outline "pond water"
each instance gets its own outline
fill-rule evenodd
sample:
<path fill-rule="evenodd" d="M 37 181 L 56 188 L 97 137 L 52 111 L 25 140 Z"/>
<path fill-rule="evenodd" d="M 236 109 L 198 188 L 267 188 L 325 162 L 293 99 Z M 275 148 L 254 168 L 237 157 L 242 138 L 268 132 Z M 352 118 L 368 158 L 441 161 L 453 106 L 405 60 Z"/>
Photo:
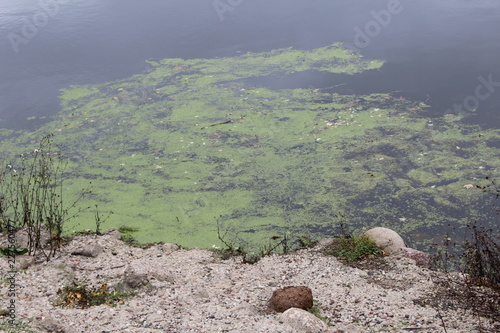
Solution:
<path fill-rule="evenodd" d="M 335 213 L 344 212 L 355 227 L 382 225 L 392 227 L 427 246 L 430 234 L 444 234 L 443 224 L 461 225 L 475 213 L 489 209 L 480 193 L 462 195 L 463 185 L 498 175 L 498 133 L 500 101 L 500 4 L 496 1 L 320 1 L 289 0 L 261 1 L 138 1 L 128 0 L 94 1 L 66 0 L 45 2 L 4 0 L 0 5 L 0 128 L 20 130 L 23 143 L 30 134 L 61 130 L 57 116 L 83 127 L 81 120 L 71 118 L 71 113 L 91 107 L 103 112 L 92 120 L 101 124 L 99 128 L 65 137 L 63 132 L 60 140 L 69 150 L 81 149 L 73 159 L 82 165 L 80 158 L 91 164 L 75 168 L 74 188 L 92 179 L 103 192 L 99 198 L 101 209 L 112 209 L 119 215 L 107 223 L 117 225 L 134 225 L 142 227 L 141 240 L 164 240 L 204 246 L 217 242 L 214 216 L 249 238 L 261 239 L 264 233 L 291 231 L 297 234 L 330 234 Z M 362 70 L 361 59 L 352 62 L 359 67 L 354 75 L 334 70 L 317 70 L 322 64 L 309 60 L 312 67 L 294 71 L 261 71 L 257 75 L 233 66 L 238 77 L 224 77 L 214 70 L 215 82 L 233 93 L 224 105 L 197 84 L 167 93 L 154 76 L 129 79 L 133 74 L 155 73 L 173 79 L 161 70 L 160 59 L 190 59 L 201 66 L 221 68 L 221 63 L 207 60 L 227 58 L 245 67 L 238 57 L 249 52 L 272 59 L 277 55 L 265 53 L 276 49 L 317 50 L 341 41 L 343 49 L 360 53 L 366 61 L 379 60 L 386 62 L 372 70 Z M 284 110 L 229 130 L 222 123 L 251 118 L 252 112 L 217 113 L 234 108 L 236 90 L 251 96 L 266 91 L 265 109 L 254 108 L 259 114 L 279 108 Z M 373 110 L 392 110 L 383 115 L 414 118 L 407 124 L 392 119 L 361 132 L 352 128 L 318 147 L 331 136 L 315 123 L 342 124 L 342 117 L 356 118 L 359 124 L 369 127 Z M 189 99 L 210 101 L 216 108 L 200 114 L 195 106 L 184 108 Z M 95 85 L 92 93 L 66 91 L 66 104 L 61 104 L 61 89 L 87 84 Z M 180 60 L 171 64 L 185 80 L 191 80 L 191 63 Z M 114 115 L 104 101 L 114 99 L 127 107 L 127 117 Z M 142 100 L 153 99 L 155 88 L 165 95 L 166 104 L 143 107 Z M 135 158 L 134 162 L 109 152 L 114 146 L 104 147 L 111 137 L 115 148 Z M 202 126 L 176 116 L 177 108 L 187 115 L 203 118 Z M 105 163 L 118 158 L 123 166 L 134 164 L 134 170 L 125 171 Z M 204 141 L 211 142 L 209 151 L 182 146 Z M 145 135 L 154 128 L 168 131 L 169 138 Z M 105 121 L 132 125 L 127 134 Z M 3 151 L 13 151 L 7 135 L 2 142 Z M 388 165 L 374 165 L 370 155 L 379 161 L 395 160 Z M 257 127 L 272 123 L 271 129 L 258 133 Z M 294 113 L 302 103 L 307 106 L 299 116 Z M 312 141 L 299 142 L 301 135 L 311 136 Z M 202 134 L 200 128 L 221 123 Z M 160 140 L 168 140 L 168 149 L 162 150 Z M 466 211 L 459 208 L 466 202 L 472 206 Z M 283 99 L 295 104 L 285 108 Z M 485 218 L 495 224 L 498 216 Z M 169 87 L 180 85 L 175 81 L 168 81 Z M 184 172 L 197 176 L 177 177 Z M 155 168 L 141 174 L 145 166 Z M 106 155 L 91 152 L 105 149 Z M 432 155 L 432 161 L 418 162 Z M 166 161 L 185 161 L 173 165 Z M 226 148 L 227 155 L 216 153 Z M 340 146 L 343 153 L 332 152 Z M 310 109 L 318 103 L 322 109 Z M 277 157 L 287 155 L 286 162 Z M 199 236 L 208 231 L 212 236 Z M 298 93 L 311 92 L 307 97 Z"/>

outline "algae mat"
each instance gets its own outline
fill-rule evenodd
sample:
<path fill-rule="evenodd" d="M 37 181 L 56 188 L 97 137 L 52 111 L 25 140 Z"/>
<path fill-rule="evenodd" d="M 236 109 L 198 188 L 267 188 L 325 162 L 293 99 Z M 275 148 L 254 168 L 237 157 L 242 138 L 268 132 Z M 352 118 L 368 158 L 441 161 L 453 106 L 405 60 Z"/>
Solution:
<path fill-rule="evenodd" d="M 470 183 L 486 185 L 484 178 L 498 176 L 498 130 L 487 130 L 463 124 L 459 115 L 451 115 L 430 119 L 425 117 L 426 104 L 394 97 L 388 94 L 342 95 L 313 88 L 273 90 L 247 83 L 260 77 L 283 76 L 302 71 L 317 71 L 355 75 L 367 70 L 383 69 L 383 62 L 366 60 L 343 49 L 338 44 L 309 51 L 286 49 L 215 59 L 168 59 L 150 62 L 151 70 L 127 79 L 92 86 L 74 86 L 61 92 L 62 110 L 53 120 L 32 133 L 3 130 L 1 147 L 4 157 L 31 149 L 46 133 L 55 133 L 54 140 L 69 157 L 68 180 L 63 184 L 68 203 L 92 181 L 92 194 L 79 203 L 83 206 L 98 204 L 100 212 L 111 210 L 115 213 L 101 228 L 125 226 L 138 227 L 137 239 L 142 242 L 172 242 L 187 246 L 209 247 L 218 243 L 216 218 L 227 237 L 251 247 L 277 235 L 324 237 L 335 232 L 336 215 L 345 214 L 346 223 L 353 228 L 389 227 L 414 240 L 430 240 L 429 236 L 443 234 L 442 225 L 464 225 L 472 217 L 494 222 L 488 213 L 491 196 L 477 189 L 464 187 Z M 85 211 L 66 225 L 66 231 L 95 227 L 92 211 Z"/>

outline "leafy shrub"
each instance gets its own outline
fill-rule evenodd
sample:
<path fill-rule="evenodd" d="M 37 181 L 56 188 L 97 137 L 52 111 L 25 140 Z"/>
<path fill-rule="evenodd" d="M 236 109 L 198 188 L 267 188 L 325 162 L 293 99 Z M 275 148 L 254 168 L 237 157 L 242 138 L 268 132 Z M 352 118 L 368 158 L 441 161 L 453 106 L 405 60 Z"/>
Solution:
<path fill-rule="evenodd" d="M 8 164 L 0 171 L 0 230 L 7 229 L 11 232 L 21 228 L 25 230 L 28 236 L 28 253 L 34 256 L 39 249 L 44 254 L 47 260 L 54 255 L 61 242 L 61 237 L 64 223 L 77 214 L 69 215 L 70 210 L 75 207 L 77 202 L 86 192 L 84 191 L 78 199 L 68 206 L 63 205 L 63 177 L 67 164 L 67 160 L 58 150 L 52 149 L 52 135 L 46 135 L 40 142 L 38 148 L 27 154 L 21 155 L 19 159 Z M 48 249 L 44 247 L 41 240 L 44 231 L 48 232 L 51 238 L 48 244 Z"/>
<path fill-rule="evenodd" d="M 383 252 L 376 246 L 374 241 L 365 236 L 352 235 L 348 238 L 344 237 L 338 238 L 331 248 L 328 253 L 340 259 L 345 260 L 351 262 L 358 261 L 369 257 L 382 256 Z"/>

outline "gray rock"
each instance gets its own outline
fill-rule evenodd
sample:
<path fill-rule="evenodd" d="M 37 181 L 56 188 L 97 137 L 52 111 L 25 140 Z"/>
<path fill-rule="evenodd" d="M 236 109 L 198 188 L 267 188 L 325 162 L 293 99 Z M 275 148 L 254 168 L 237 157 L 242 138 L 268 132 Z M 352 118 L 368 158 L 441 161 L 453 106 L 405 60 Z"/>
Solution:
<path fill-rule="evenodd" d="M 335 240 L 334 238 L 324 238 L 320 240 L 319 240 L 315 246 L 315 249 L 319 250 L 317 251 L 322 251 L 328 248 L 334 244 Z"/>
<path fill-rule="evenodd" d="M 141 288 L 149 283 L 149 277 L 148 279 L 149 270 L 145 263 L 136 260 L 129 264 L 124 273 L 121 282 L 118 287 L 118 289 L 128 290 Z"/>
<path fill-rule="evenodd" d="M 113 228 L 111 228 L 103 232 L 103 235 L 108 235 L 115 239 L 120 240 L 122 238 L 120 232 L 117 230 Z"/>
<path fill-rule="evenodd" d="M 243 304 L 239 306 L 238 305 L 235 309 L 234 307 L 233 313 L 238 315 L 241 316 L 254 316 L 259 314 L 258 308 L 253 305 L 249 304 Z"/>
<path fill-rule="evenodd" d="M 321 320 L 317 317 L 310 313 L 304 310 L 297 308 L 291 308 L 283 312 L 280 316 L 280 320 L 295 330 L 295 332 L 306 333 L 328 333 L 332 332 L 328 326 Z"/>
<path fill-rule="evenodd" d="M 176 251 L 179 250 L 179 246 L 175 244 L 171 243 L 164 243 L 161 248 L 163 252 L 168 254 Z"/>
<path fill-rule="evenodd" d="M 377 227 L 366 231 L 364 235 L 374 241 L 377 247 L 378 247 L 387 254 L 390 254 L 399 252 L 401 248 L 406 247 L 406 246 L 402 238 L 394 231 L 390 229 L 381 227 Z"/>
<path fill-rule="evenodd" d="M 71 254 L 75 255 L 79 255 L 89 257 L 97 257 L 103 251 L 102 247 L 99 244 L 95 242 L 92 243 L 88 244 L 83 244 L 79 247 L 71 252 Z"/>
<path fill-rule="evenodd" d="M 42 321 L 37 324 L 39 332 L 62 333 L 66 333 L 69 332 L 66 327 L 60 324 L 54 319 L 50 317 L 43 319 Z"/>

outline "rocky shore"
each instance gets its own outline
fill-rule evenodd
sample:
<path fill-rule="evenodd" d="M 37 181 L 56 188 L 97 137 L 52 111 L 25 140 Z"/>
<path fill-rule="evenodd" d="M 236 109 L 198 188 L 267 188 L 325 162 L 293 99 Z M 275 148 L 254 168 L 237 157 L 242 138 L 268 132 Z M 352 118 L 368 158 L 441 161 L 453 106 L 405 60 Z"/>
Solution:
<path fill-rule="evenodd" d="M 13 299 L 17 332 L 83 332 L 87 333 L 124 332 L 347 332 L 477 332 L 478 318 L 467 311 L 450 308 L 437 309 L 426 304 L 425 300 L 433 296 L 435 285 L 432 277 L 438 273 L 416 265 L 415 261 L 402 255 L 391 255 L 374 261 L 359 268 L 348 266 L 321 251 L 330 243 L 328 239 L 323 240 L 314 248 L 304 249 L 284 255 L 269 255 L 254 264 L 244 264 L 241 257 L 232 257 L 224 261 L 213 251 L 198 249 L 181 249 L 173 244 L 157 244 L 145 249 L 130 246 L 120 240 L 120 233 L 111 230 L 100 236 L 90 235 L 75 237 L 48 262 L 36 262 L 31 258 L 18 257 L 16 265 L 21 268 L 15 275 L 16 294 L 14 298 L 9 297 L 8 260 L 0 257 L 0 268 L 2 272 L 0 308 L 5 310 Z M 102 305 L 79 308 L 55 305 L 61 298 L 61 290 L 75 281 L 90 288 L 134 293 L 129 297 L 117 301 L 114 306 Z M 288 286 L 305 286 L 311 289 L 314 301 L 314 314 L 294 308 L 281 313 L 269 309 L 269 302 L 274 290 Z M 484 321 L 480 323 L 494 332 L 498 324 Z M 8 321 L 8 316 L 6 311 L 1 321 Z M 8 332 L 4 323 L 3 329 Z"/>

